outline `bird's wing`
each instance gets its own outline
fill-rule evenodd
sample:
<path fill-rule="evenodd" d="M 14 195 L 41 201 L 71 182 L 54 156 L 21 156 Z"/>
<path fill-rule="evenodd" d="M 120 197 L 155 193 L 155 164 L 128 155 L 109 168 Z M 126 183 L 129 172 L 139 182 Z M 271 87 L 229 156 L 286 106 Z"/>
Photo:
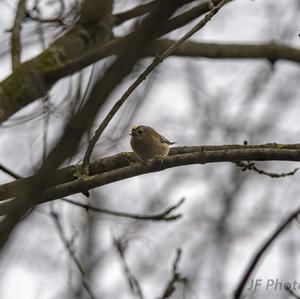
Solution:
<path fill-rule="evenodd" d="M 163 143 L 165 143 L 169 145 L 175 144 L 177 142 L 170 142 L 168 139 L 161 135 L 159 135 L 160 137 L 160 141 Z"/>

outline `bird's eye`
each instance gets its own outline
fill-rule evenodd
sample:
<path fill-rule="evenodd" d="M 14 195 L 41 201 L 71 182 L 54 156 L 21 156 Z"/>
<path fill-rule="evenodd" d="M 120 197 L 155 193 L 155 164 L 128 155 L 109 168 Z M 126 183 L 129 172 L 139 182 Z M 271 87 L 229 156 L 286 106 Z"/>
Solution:
<path fill-rule="evenodd" d="M 140 134 L 142 134 L 142 130 L 138 130 L 138 134 L 142 135 Z"/>

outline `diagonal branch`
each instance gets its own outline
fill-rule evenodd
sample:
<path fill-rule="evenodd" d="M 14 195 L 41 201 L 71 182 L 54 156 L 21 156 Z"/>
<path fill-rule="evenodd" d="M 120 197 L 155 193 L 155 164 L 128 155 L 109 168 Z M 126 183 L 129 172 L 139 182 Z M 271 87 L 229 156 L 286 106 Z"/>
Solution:
<path fill-rule="evenodd" d="M 287 292 L 287 293 L 291 295 L 291 297 L 295 298 L 296 299 L 300 299 L 300 295 L 299 295 L 293 290 L 291 286 L 285 285 L 285 289 Z"/>
<path fill-rule="evenodd" d="M 123 270 L 125 274 L 129 287 L 132 293 L 138 297 L 136 298 L 143 299 L 144 299 L 144 295 L 143 294 L 142 289 L 138 280 L 134 275 L 131 270 L 125 258 L 125 254 L 127 249 L 128 244 L 128 240 L 126 240 L 114 238 L 113 243 L 119 256 Z"/>
<path fill-rule="evenodd" d="M 263 255 L 270 246 L 275 240 L 292 222 L 300 213 L 300 208 L 298 208 L 288 216 L 282 222 L 274 231 L 263 243 L 261 246 L 254 255 L 248 265 L 239 283 L 234 295 L 234 298 L 237 299 L 241 298 L 243 291 L 248 280 L 250 276 L 254 270 L 256 266 L 263 256 Z"/>
<path fill-rule="evenodd" d="M 72 247 L 72 245 L 70 241 L 68 241 L 64 233 L 62 224 L 61 223 L 59 216 L 56 212 L 52 211 L 51 214 L 54 224 L 58 232 L 58 234 L 64 246 L 68 252 L 71 258 L 74 263 L 80 274 L 82 279 L 82 283 L 84 288 L 90 297 L 91 299 L 95 299 L 97 298 L 94 294 L 89 284 L 86 279 L 86 274 L 84 269 L 76 255 Z"/>
<path fill-rule="evenodd" d="M 139 17 L 150 12 L 155 6 L 157 4 L 157 0 L 155 0 L 150 2 L 141 4 L 133 8 L 123 12 L 118 13 L 114 15 L 114 25 L 118 26 L 122 24 L 127 21 L 137 17 Z M 194 1 L 192 0 L 186 0 L 186 3 Z"/>
<path fill-rule="evenodd" d="M 12 69 L 15 70 L 20 64 L 21 49 L 20 40 L 20 35 L 22 27 L 22 24 L 24 20 L 26 13 L 26 4 L 27 0 L 19 0 L 18 7 L 17 5 L 16 13 L 12 30 L 11 43 L 11 49 Z"/>
<path fill-rule="evenodd" d="M 76 150 L 83 134 L 91 125 L 99 110 L 112 92 L 120 82 L 124 78 L 130 73 L 143 50 L 154 37 L 158 29 L 181 5 L 181 1 L 163 1 L 161 0 L 155 9 L 143 21 L 136 30 L 128 35 L 127 46 L 125 50 L 107 70 L 103 77 L 98 80 L 92 90 L 89 98 L 81 110 L 70 120 L 66 126 L 63 134 L 55 147 L 49 154 L 45 162 L 37 172 L 31 184 L 22 189 L 17 190 L 17 197 L 18 203 L 11 206 L 8 213 L 0 223 L 0 251 L 6 243 L 11 233 L 20 219 L 28 210 L 33 205 L 40 204 L 43 200 L 43 193 L 50 185 L 56 170 L 66 158 L 72 156 Z"/>
<path fill-rule="evenodd" d="M 64 77 L 80 70 L 84 67 L 96 62 L 100 59 L 118 53 L 124 49 L 125 37 L 111 41 L 112 37 L 112 20 L 111 12 L 106 9 L 100 9 L 97 16 L 104 21 L 97 22 L 92 26 L 85 26 L 89 24 L 80 18 L 71 29 L 61 36 L 49 46 L 49 48 L 34 58 L 21 64 L 19 68 L 8 77 L 0 83 L 0 122 L 7 120 L 13 114 L 35 100 L 45 95 L 46 91 L 50 89 L 58 80 Z M 164 26 L 161 26 L 161 32 L 157 33 L 157 37 L 161 36 L 188 23 L 197 17 L 209 11 L 208 3 L 204 3 L 168 20 Z M 18 88 L 22 89 L 22 93 L 15 93 L 16 87 L 16 80 L 19 84 Z M 214 5 L 218 4 L 221 0 L 214 0 Z M 181 0 L 181 4 L 187 3 L 187 0 Z"/>
<path fill-rule="evenodd" d="M 187 278 L 181 275 L 179 271 L 178 270 L 178 266 L 181 256 L 181 249 L 177 249 L 176 254 L 175 261 L 174 259 L 172 270 L 172 275 L 165 288 L 163 291 L 162 295 L 158 298 L 161 299 L 165 299 L 170 298 L 175 291 L 176 289 L 176 285 L 179 283 L 185 283 L 187 280 Z"/>
<path fill-rule="evenodd" d="M 23 178 L 12 170 L 8 168 L 2 164 L 0 162 L 0 170 L 12 177 L 16 179 L 20 179 Z"/>
<path fill-rule="evenodd" d="M 114 116 L 132 93 L 147 77 L 154 69 L 176 50 L 177 48 L 194 34 L 204 27 L 211 19 L 221 8 L 225 4 L 230 0 L 223 0 L 208 13 L 190 30 L 181 38 L 173 44 L 160 55 L 156 56 L 151 64 L 144 70 L 127 90 L 123 95 L 114 105 L 99 126 L 95 133 L 93 137 L 90 141 L 83 160 L 83 173 L 88 176 L 89 173 L 89 165 L 91 156 L 95 146 L 100 137 L 107 126 Z"/>
<path fill-rule="evenodd" d="M 128 10 L 114 15 L 114 24 L 118 26 L 119 25 L 120 25 L 126 21 L 130 20 L 130 19 L 138 17 L 150 12 L 154 7 L 156 5 L 156 1 L 155 0 L 150 2 L 141 4 L 133 8 Z"/>

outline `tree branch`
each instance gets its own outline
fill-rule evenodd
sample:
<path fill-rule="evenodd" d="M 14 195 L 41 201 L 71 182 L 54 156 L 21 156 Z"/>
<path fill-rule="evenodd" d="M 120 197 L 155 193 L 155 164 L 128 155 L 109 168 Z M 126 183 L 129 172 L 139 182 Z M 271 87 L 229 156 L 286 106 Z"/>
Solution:
<path fill-rule="evenodd" d="M 174 210 L 178 209 L 183 203 L 185 199 L 181 199 L 179 202 L 172 206 L 168 208 L 164 211 L 158 214 L 147 215 L 143 214 L 136 214 L 109 210 L 107 209 L 99 208 L 85 204 L 80 203 L 66 198 L 62 198 L 62 201 L 84 208 L 87 211 L 91 211 L 99 213 L 102 213 L 114 216 L 121 217 L 138 220 L 151 221 L 170 221 L 177 220 L 182 217 L 182 214 L 171 214 Z"/>
<path fill-rule="evenodd" d="M 274 62 L 280 60 L 286 60 L 297 63 L 300 63 L 300 49 L 296 48 L 276 42 L 259 44 L 215 43 L 210 43 L 190 41 L 186 41 L 173 52 L 170 56 L 219 59 L 265 59 Z M 125 40 L 123 37 L 119 37 L 112 40 L 103 46 L 95 47 L 78 58 L 68 60 L 63 66 L 59 66 L 48 70 L 48 75 L 53 74 L 53 76 L 63 77 L 111 55 L 117 55 L 122 51 Z M 154 42 L 149 46 L 144 54 L 145 57 L 150 56 L 152 57 L 165 51 L 177 41 L 166 39 L 161 39 Z"/>
<path fill-rule="evenodd" d="M 170 55 L 183 43 L 207 24 L 216 13 L 220 10 L 222 6 L 226 4 L 230 0 L 222 0 L 221 2 L 203 17 L 205 18 L 202 19 L 177 41 L 168 48 L 161 54 L 155 57 L 153 61 L 138 77 L 130 86 L 120 99 L 116 102 L 106 116 L 97 129 L 94 135 L 90 141 L 83 159 L 83 163 L 82 170 L 85 175 L 89 175 L 89 165 L 91 156 L 95 146 L 100 137 L 107 126 L 114 116 L 132 93 L 147 77 L 152 71 Z"/>
<path fill-rule="evenodd" d="M 58 178 L 54 179 L 55 184 L 45 192 L 40 202 L 44 202 L 49 201 L 91 189 L 139 175 L 148 173 L 161 171 L 170 168 L 187 165 L 212 163 L 217 162 L 259 161 L 300 161 L 300 144 L 265 144 L 263 145 L 239 145 L 209 146 L 175 147 L 171 149 L 170 155 L 164 159 L 151 161 L 147 163 L 132 163 L 135 159 L 134 153 L 123 153 L 110 157 L 103 158 L 91 164 L 92 170 L 96 172 L 94 175 L 76 178 L 72 176 L 72 180 L 60 184 Z M 0 188 L 0 201 L 10 198 L 15 197 L 19 188 L 25 188 L 28 184 L 30 185 L 34 177 L 30 177 L 24 179 L 1 185 Z M 67 179 L 62 174 L 76 168 L 75 166 L 58 171 L 62 178 Z M 6 209 L 9 204 L 6 202 L 5 207 L 0 206 L 0 214 L 6 213 Z"/>
<path fill-rule="evenodd" d="M 248 170 L 252 170 L 260 174 L 268 176 L 272 178 L 280 178 L 294 175 L 299 169 L 300 168 L 295 168 L 295 169 L 289 172 L 282 173 L 278 173 L 270 172 L 257 168 L 255 163 L 250 161 L 244 162 L 240 161 L 235 163 L 238 167 L 242 168 L 242 171 Z"/>
<path fill-rule="evenodd" d="M 92 37 L 87 39 L 83 39 L 83 34 L 79 34 L 80 28 L 79 23 L 77 25 L 58 39 L 45 51 L 36 57 L 24 63 L 12 74 L 0 83 L 0 122 L 5 120 L 17 111 L 38 98 L 43 96 L 47 90 L 51 88 L 53 84 L 60 79 L 77 71 L 108 56 L 120 53 L 124 47 L 125 38 L 116 38 L 111 41 L 111 30 L 107 30 L 105 26 L 98 30 L 95 25 L 93 33 L 97 32 L 98 36 L 96 44 Z M 266 59 L 272 62 L 283 59 L 298 63 L 300 62 L 300 51 L 299 49 L 276 43 L 254 44 L 231 44 L 199 43 L 190 41 L 185 43 L 175 51 L 172 55 L 186 57 L 200 57 L 224 59 Z M 208 4 L 206 2 L 196 9 L 195 7 L 184 13 L 169 20 L 160 34 L 160 36 L 177 28 L 186 24 L 209 10 Z M 162 41 L 158 41 L 144 54 L 152 56 L 167 49 L 173 41 L 167 40 Z M 22 87 L 22 94 L 15 93 L 17 83 Z M 217 0 L 213 2 L 215 5 L 221 1 Z M 91 40 L 91 44 L 86 42 Z M 90 36 L 89 32 L 85 33 Z"/>
<path fill-rule="evenodd" d="M 150 12 L 154 7 L 155 6 L 157 1 L 156 2 L 155 0 L 150 2 L 139 5 L 133 8 L 123 12 L 114 15 L 114 24 L 118 26 L 119 25 L 120 25 L 124 22 L 130 20 L 130 19 L 138 17 Z"/>
<path fill-rule="evenodd" d="M 123 53 L 112 63 L 103 76 L 95 84 L 86 103 L 80 111 L 68 122 L 60 139 L 34 177 L 31 185 L 29 185 L 22 189 L 17 190 L 17 195 L 18 203 L 11 206 L 8 213 L 0 223 L 0 251 L 6 243 L 11 233 L 20 219 L 28 210 L 33 205 L 41 203 L 44 197 L 43 193 L 50 185 L 56 170 L 66 158 L 73 155 L 80 141 L 82 135 L 91 125 L 98 112 L 110 94 L 116 87 L 122 79 L 130 73 L 143 50 L 154 37 L 158 29 L 181 5 L 181 0 L 173 1 L 163 1 L 161 0 L 155 9 L 143 21 L 134 32 L 129 34 L 127 40 L 127 46 Z"/>
<path fill-rule="evenodd" d="M 144 299 L 144 295 L 143 294 L 142 289 L 138 280 L 134 275 L 131 270 L 125 258 L 125 254 L 127 249 L 128 244 L 128 240 L 123 240 L 121 237 L 120 239 L 114 238 L 113 243 L 120 259 L 122 267 L 128 283 L 129 287 L 131 291 L 136 297 L 140 299 Z"/>
<path fill-rule="evenodd" d="M 78 168 L 80 169 L 81 165 L 70 166 L 57 171 L 50 187 L 54 187 L 47 191 L 48 197 L 45 201 L 59 198 L 117 181 L 146 173 L 155 172 L 174 167 L 193 164 L 201 164 L 217 162 L 258 161 L 269 161 L 273 160 L 290 161 L 300 161 L 300 144 L 282 144 L 270 143 L 259 145 L 239 145 L 203 146 L 190 146 L 174 147 L 170 149 L 170 154 L 165 160 L 159 161 L 153 161 L 147 164 L 133 163 L 137 161 L 133 153 L 122 153 L 97 160 L 91 164 L 91 176 L 84 178 L 78 178 Z M 17 190 L 24 188 L 32 183 L 33 176 L 0 185 L 0 201 L 1 201 L 17 196 Z M 0 206 L 0 215 L 2 210 Z"/>
<path fill-rule="evenodd" d="M 254 270 L 255 267 L 261 259 L 263 255 L 265 252 L 275 240 L 287 227 L 300 213 L 300 208 L 299 208 L 293 212 L 287 217 L 282 222 L 274 231 L 265 241 L 257 251 L 254 255 L 246 269 L 241 279 L 235 292 L 234 297 L 235 299 L 239 299 L 241 296 L 243 292 L 245 286 L 250 276 Z"/>
<path fill-rule="evenodd" d="M 191 8 L 184 12 L 174 17 L 167 21 L 160 32 L 161 36 L 179 28 L 186 25 L 193 20 L 202 15 L 206 13 L 213 8 L 205 1 L 197 6 Z M 119 13 L 114 16 L 114 24 L 117 26 L 128 20 L 141 16 L 149 12 L 154 6 L 156 1 L 152 1 L 135 7 L 127 11 Z M 222 1 L 220 0 L 212 0 L 215 7 Z M 193 2 L 193 0 L 186 0 L 185 3 Z"/>
<path fill-rule="evenodd" d="M 83 177 L 71 182 L 59 185 L 48 190 L 45 194 L 47 200 L 49 200 L 88 190 L 92 188 L 98 187 L 118 181 L 137 176 L 142 174 L 160 171 L 170 168 L 186 165 L 211 163 L 216 162 L 232 162 L 248 160 L 255 161 L 269 161 L 273 160 L 286 161 L 300 161 L 300 151 L 294 150 L 255 149 L 250 149 L 246 150 L 226 150 L 202 152 L 187 154 L 176 155 L 168 157 L 163 160 L 158 160 L 143 164 L 139 163 L 103 173 L 87 177 Z"/>
<path fill-rule="evenodd" d="M 111 0 L 100 1 L 86 0 L 84 3 L 81 16 L 72 28 L 56 40 L 44 51 L 36 57 L 21 64 L 18 69 L 0 83 L 0 122 L 4 121 L 11 115 L 33 101 L 45 95 L 55 82 L 61 78 L 59 73 L 51 72 L 52 69 L 57 69 L 64 68 L 64 63 L 68 60 L 80 56 L 90 48 L 100 44 L 104 44 L 110 40 L 112 36 L 112 31 L 110 19 L 112 18 L 111 11 Z M 90 9 L 96 1 L 99 9 Z M 15 92 L 20 89 L 23 92 Z"/>
<path fill-rule="evenodd" d="M 191 41 L 187 41 L 174 51 L 173 56 L 201 58 L 202 57 L 216 59 L 266 59 L 274 62 L 278 60 L 288 60 L 292 62 L 300 63 L 300 49 L 291 47 L 277 42 L 263 43 L 259 44 L 223 43 L 212 43 Z M 151 55 L 151 56 L 164 51 L 171 46 L 175 41 L 167 39 L 162 39 L 154 42 L 146 54 Z"/>
<path fill-rule="evenodd" d="M 8 168 L 2 164 L 0 162 L 0 170 L 12 177 L 16 179 L 20 179 L 23 178 L 12 170 Z"/>
<path fill-rule="evenodd" d="M 107 12 L 107 9 L 94 10 L 87 7 L 86 11 L 83 15 L 75 24 L 72 29 L 61 36 L 39 55 L 30 60 L 25 62 L 12 74 L 0 83 L 0 122 L 4 121 L 16 112 L 33 101 L 45 95 L 46 91 L 50 89 L 59 79 L 78 71 L 87 66 L 98 61 L 103 58 L 118 53 L 124 49 L 125 38 L 112 40 L 112 16 L 109 11 L 104 17 L 102 12 Z M 210 9 L 206 2 L 168 20 L 159 33 L 157 33 L 157 37 L 161 36 L 188 23 L 197 17 L 204 14 Z M 91 20 L 97 19 L 99 21 L 92 24 L 86 20 L 91 10 Z M 22 89 L 22 93 L 15 93 L 16 87 Z M 97 17 L 94 19 L 93 12 L 98 11 Z M 181 0 L 182 4 L 193 1 Z M 221 0 L 214 0 L 216 6 Z"/>
<path fill-rule="evenodd" d="M 22 23 L 23 23 L 26 12 L 26 4 L 27 0 L 19 0 L 13 25 L 11 39 L 11 53 L 12 69 L 15 70 L 20 64 L 21 49 L 20 40 L 20 35 L 22 27 Z"/>
<path fill-rule="evenodd" d="M 76 255 L 72 247 L 72 242 L 68 241 L 64 233 L 62 224 L 61 223 L 59 216 L 56 212 L 52 211 L 51 215 L 59 236 L 64 246 L 68 252 L 71 258 L 79 272 L 81 276 L 83 286 L 86 291 L 91 299 L 95 299 L 97 298 L 94 294 L 89 284 L 86 279 L 86 274 L 84 269 Z"/>
<path fill-rule="evenodd" d="M 173 293 L 175 292 L 176 288 L 176 284 L 180 283 L 184 283 L 187 281 L 186 277 L 183 277 L 178 270 L 178 266 L 181 256 L 181 249 L 177 249 L 176 254 L 175 261 L 174 259 L 172 270 L 172 275 L 165 288 L 163 291 L 162 295 L 158 298 L 161 299 L 165 299 L 170 298 Z"/>

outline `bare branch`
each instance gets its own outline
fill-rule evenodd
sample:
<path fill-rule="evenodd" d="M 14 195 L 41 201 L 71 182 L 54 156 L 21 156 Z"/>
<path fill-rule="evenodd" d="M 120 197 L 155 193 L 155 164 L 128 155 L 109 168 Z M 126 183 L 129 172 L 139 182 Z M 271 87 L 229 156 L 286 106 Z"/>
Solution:
<path fill-rule="evenodd" d="M 170 298 L 173 293 L 175 292 L 176 288 L 176 284 L 181 283 L 185 283 L 187 280 L 187 278 L 182 276 L 178 270 L 178 264 L 180 260 L 181 256 L 181 249 L 177 249 L 175 260 L 174 259 L 172 270 L 172 275 L 163 292 L 159 299 L 163 299 Z"/>
<path fill-rule="evenodd" d="M 256 266 L 261 259 L 263 255 L 270 246 L 275 240 L 300 213 L 300 208 L 299 208 L 293 212 L 285 218 L 282 222 L 274 231 L 263 243 L 259 248 L 252 258 L 247 267 L 236 289 L 234 296 L 235 299 L 239 299 L 241 296 L 243 292 L 245 286 L 250 276 L 254 270 Z"/>
<path fill-rule="evenodd" d="M 243 43 L 245 44 L 231 43 L 213 43 L 190 41 L 186 41 L 174 51 L 172 55 L 183 57 L 196 57 L 200 58 L 202 57 L 216 59 L 222 59 L 226 58 L 233 59 L 267 59 L 271 61 L 275 61 L 284 59 L 299 63 L 300 63 L 300 49 L 296 48 L 276 42 L 252 44 Z M 151 55 L 155 55 L 155 53 L 163 51 L 169 48 L 174 42 L 173 40 L 165 39 L 161 39 L 154 42 L 152 47 L 148 48 L 146 54 Z"/>
<path fill-rule="evenodd" d="M 12 65 L 12 69 L 15 70 L 20 64 L 21 49 L 20 40 L 20 35 L 24 18 L 26 14 L 26 4 L 27 0 L 19 0 L 18 7 L 17 5 L 16 13 L 12 30 L 11 43 L 11 51 Z"/>
<path fill-rule="evenodd" d="M 87 211 L 91 211 L 110 215 L 119 217 L 123 217 L 131 219 L 141 220 L 148 221 L 170 221 L 177 220 L 182 217 L 182 214 L 178 214 L 170 215 L 173 211 L 177 209 L 183 204 L 185 199 L 181 199 L 179 202 L 162 212 L 158 214 L 147 215 L 143 214 L 136 214 L 109 210 L 107 209 L 99 208 L 85 204 L 80 203 L 66 198 L 62 198 L 62 201 L 78 206 L 83 208 Z"/>
<path fill-rule="evenodd" d="M 188 154 L 175 155 L 168 157 L 162 161 L 155 160 L 145 164 L 137 163 L 107 172 L 90 176 L 86 178 L 82 177 L 74 181 L 56 186 L 45 192 L 45 196 L 48 200 L 84 191 L 114 182 L 146 173 L 160 171 L 170 168 L 179 166 L 195 164 L 202 164 L 216 162 L 228 162 L 248 160 L 266 161 L 267 160 L 277 160 L 300 161 L 300 151 L 290 150 L 252 149 L 254 150 L 247 149 L 249 150 L 232 150 L 199 152 Z"/>
<path fill-rule="evenodd" d="M 143 293 L 140 285 L 139 282 L 130 269 L 130 268 L 127 263 L 125 257 L 126 250 L 128 245 L 126 239 L 125 242 L 121 239 L 114 238 L 113 241 L 115 247 L 120 259 L 122 266 L 123 269 L 129 285 L 129 287 L 133 294 L 137 296 L 140 299 L 144 299 Z"/>
<path fill-rule="evenodd" d="M 107 33 L 107 36 L 99 39 L 97 44 L 93 43 L 91 48 L 86 42 L 87 38 L 83 40 L 77 32 L 78 28 L 76 27 L 62 36 L 56 41 L 45 51 L 38 56 L 20 65 L 19 69 L 0 83 L 0 121 L 3 121 L 20 109 L 38 98 L 43 96 L 48 89 L 58 80 L 102 59 L 111 55 L 118 54 L 123 50 L 126 37 L 111 39 L 111 34 Z M 190 57 L 198 57 L 243 59 L 247 58 L 254 59 L 262 58 L 271 61 L 276 61 L 280 59 L 284 59 L 298 63 L 300 62 L 300 50 L 292 47 L 275 43 L 259 44 L 255 45 L 243 44 L 222 44 L 186 42 L 171 55 Z M 168 25 L 166 31 L 161 32 L 160 36 L 183 25 L 208 11 L 208 6 L 206 1 L 201 9 L 199 6 L 199 12 L 194 8 L 194 12 L 190 14 L 189 18 L 179 15 L 168 21 Z M 170 45 L 170 41 L 162 42 L 157 40 L 156 46 L 147 48 L 148 55 L 153 56 L 166 50 Z M 16 78 L 21 78 L 23 93 L 20 95 L 14 92 L 15 88 L 14 82 Z M 175 23 L 175 19 L 182 16 L 182 24 L 178 18 Z M 71 46 L 74 51 L 66 51 Z M 60 54 L 60 60 L 57 59 L 57 53 Z M 213 1 L 215 5 L 221 1 Z M 169 23 L 174 19 L 174 24 Z"/>
<path fill-rule="evenodd" d="M 153 61 L 138 77 L 134 82 L 127 90 L 123 95 L 114 105 L 109 112 L 105 118 L 101 123 L 95 133 L 93 137 L 90 141 L 83 160 L 83 172 L 85 175 L 89 175 L 89 165 L 91 156 L 95 146 L 108 124 L 124 103 L 133 92 L 147 77 L 153 70 L 169 56 L 183 43 L 194 34 L 205 26 L 211 19 L 221 8 L 225 4 L 230 0 L 223 0 L 208 13 L 190 30 L 181 38 L 172 45 L 160 55 L 156 56 Z"/>
<path fill-rule="evenodd" d="M 0 162 L 0 170 L 4 171 L 3 172 L 16 179 L 21 179 L 22 177 L 14 172 L 14 171 L 8 168 L 2 164 Z"/>
<path fill-rule="evenodd" d="M 260 174 L 262 174 L 268 176 L 272 178 L 280 178 L 294 175 L 299 169 L 300 168 L 295 168 L 295 169 L 289 172 L 285 173 L 278 173 L 268 172 L 264 170 L 257 168 L 254 162 L 249 162 L 251 161 L 246 162 L 240 161 L 235 163 L 238 167 L 242 168 L 242 171 L 248 170 L 252 170 Z"/>
<path fill-rule="evenodd" d="M 171 148 L 170 156 L 163 160 L 159 161 L 152 161 L 146 164 L 134 163 L 136 160 L 133 153 L 121 153 L 113 156 L 100 159 L 91 164 L 91 176 L 78 178 L 76 174 L 76 170 L 80 166 L 71 166 L 60 170 L 55 173 L 55 177 L 51 183 L 52 188 L 48 189 L 44 194 L 43 201 L 47 201 L 86 191 L 93 188 L 98 187 L 114 182 L 146 173 L 161 171 L 166 169 L 185 165 L 221 162 L 256 161 L 300 161 L 300 144 L 282 144 L 270 143 L 272 144 L 252 145 L 234 145 L 212 146 L 187 146 Z M 24 188 L 28 185 L 32 184 L 34 177 L 27 178 L 0 185 L 0 201 L 17 196 L 17 190 Z M 8 212 L 1 205 L 0 210 L 0 214 L 4 214 Z"/>
<path fill-rule="evenodd" d="M 296 63 L 300 63 L 300 49 L 296 48 L 276 42 L 260 44 L 214 43 L 210 43 L 190 41 L 187 41 L 175 49 L 171 55 L 181 57 L 193 57 L 200 58 L 202 57 L 216 59 L 266 59 L 269 61 L 288 60 Z M 56 74 L 56 76 L 62 77 L 76 71 L 111 55 L 118 54 L 122 51 L 125 40 L 122 36 L 114 39 L 103 46 L 95 47 L 78 58 L 71 59 L 66 62 L 63 69 L 61 67 L 50 70 L 52 75 Z M 165 51 L 177 41 L 166 39 L 161 39 L 153 42 L 146 50 L 143 56 L 154 56 Z"/>
<path fill-rule="evenodd" d="M 208 12 L 212 9 L 213 9 L 217 6 L 223 1 L 221 0 L 212 0 L 214 6 L 213 8 L 209 5 L 207 1 L 205 1 L 197 6 L 193 7 L 179 15 L 174 17 L 169 20 L 161 30 L 160 32 L 160 36 L 162 36 L 170 32 L 186 25 L 198 17 Z M 225 2 L 228 3 L 234 0 L 229 0 Z"/>
<path fill-rule="evenodd" d="M 58 232 L 58 234 L 64 246 L 68 252 L 71 258 L 79 272 L 81 274 L 82 282 L 84 288 L 90 297 L 91 299 L 95 299 L 97 298 L 93 293 L 93 292 L 86 279 L 86 274 L 84 269 L 76 255 L 73 249 L 72 244 L 70 241 L 68 241 L 64 233 L 62 225 L 60 221 L 59 216 L 56 212 L 52 211 L 51 214 L 53 221 Z"/>
<path fill-rule="evenodd" d="M 143 15 L 149 12 L 153 9 L 156 4 L 156 2 L 155 0 L 153 1 L 139 5 L 129 10 L 114 15 L 114 24 L 116 25 L 120 25 L 126 21 Z"/>
<path fill-rule="evenodd" d="M 54 149 L 50 152 L 46 161 L 37 172 L 31 184 L 22 189 L 17 190 L 18 205 L 12 205 L 7 214 L 1 222 L 0 229 L 0 250 L 5 245 L 12 231 L 18 222 L 31 206 L 43 202 L 43 192 L 50 185 L 56 170 L 59 166 L 67 157 L 72 156 L 76 149 L 84 132 L 90 127 L 100 108 L 104 103 L 110 94 L 124 77 L 125 78 L 131 71 L 143 50 L 154 37 L 156 32 L 163 22 L 171 16 L 181 4 L 180 0 L 175 2 L 171 1 L 159 1 L 160 4 L 143 21 L 135 31 L 128 35 L 127 43 L 128 47 L 124 51 L 108 69 L 103 76 L 97 81 L 92 90 L 89 98 L 81 110 L 70 120 L 66 126 L 63 134 Z M 85 15 L 91 17 L 87 11 Z"/>

